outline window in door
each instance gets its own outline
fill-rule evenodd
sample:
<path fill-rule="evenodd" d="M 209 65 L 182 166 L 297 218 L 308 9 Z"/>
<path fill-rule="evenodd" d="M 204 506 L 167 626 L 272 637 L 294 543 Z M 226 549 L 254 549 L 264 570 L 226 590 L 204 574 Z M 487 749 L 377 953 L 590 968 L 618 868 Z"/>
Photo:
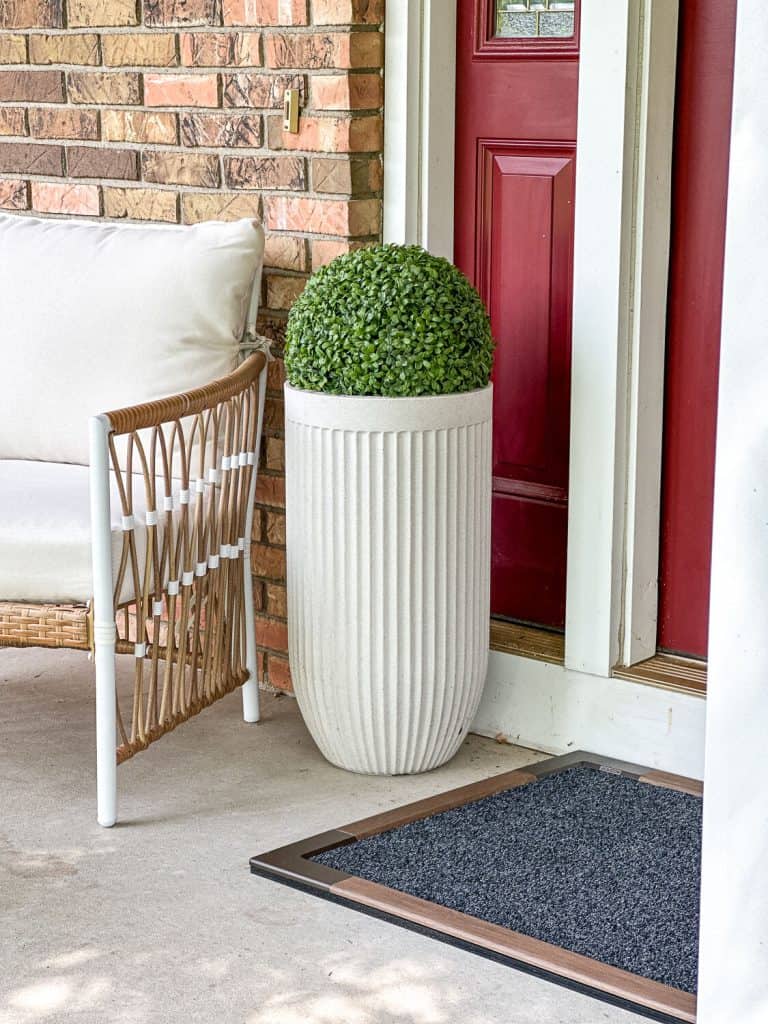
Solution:
<path fill-rule="evenodd" d="M 574 36 L 575 24 L 575 0 L 496 0 L 495 36 L 499 38 L 567 38 Z"/>

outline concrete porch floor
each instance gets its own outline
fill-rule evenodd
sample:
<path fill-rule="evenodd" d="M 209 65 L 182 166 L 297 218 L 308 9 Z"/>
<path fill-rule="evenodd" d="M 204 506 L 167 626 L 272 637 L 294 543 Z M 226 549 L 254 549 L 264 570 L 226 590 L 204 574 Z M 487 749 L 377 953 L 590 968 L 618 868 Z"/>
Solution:
<path fill-rule="evenodd" d="M 93 676 L 86 657 L 76 652 L 0 651 L 0 1024 L 59 1022 L 130 1024 L 469 1024 L 631 1024 L 643 1018 L 383 922 L 250 875 L 247 860 L 253 854 L 369 814 L 534 761 L 543 755 L 471 736 L 451 765 L 424 776 L 390 779 L 355 776 L 326 764 L 308 736 L 293 699 L 265 696 L 260 726 L 242 724 L 239 693 L 227 698 L 119 769 L 121 825 L 106 831 L 95 824 Z"/>

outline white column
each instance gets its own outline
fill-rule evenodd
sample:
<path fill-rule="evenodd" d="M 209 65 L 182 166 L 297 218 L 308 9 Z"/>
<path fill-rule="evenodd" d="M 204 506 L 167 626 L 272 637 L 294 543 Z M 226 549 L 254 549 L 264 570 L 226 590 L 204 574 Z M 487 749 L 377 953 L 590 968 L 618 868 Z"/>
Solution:
<path fill-rule="evenodd" d="M 768 787 L 765 746 L 768 735 L 768 308 L 765 278 L 768 254 L 768 25 L 762 5 L 744 2 L 738 5 L 718 414 L 707 713 L 700 975 L 698 1024 L 764 1024 L 768 1019 Z"/>

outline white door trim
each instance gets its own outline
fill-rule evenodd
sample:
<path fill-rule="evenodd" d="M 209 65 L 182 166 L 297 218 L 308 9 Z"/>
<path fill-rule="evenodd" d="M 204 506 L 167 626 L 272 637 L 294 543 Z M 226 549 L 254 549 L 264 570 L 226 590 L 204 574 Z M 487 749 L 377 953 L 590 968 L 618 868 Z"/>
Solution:
<path fill-rule="evenodd" d="M 575 233 L 571 441 L 566 636 L 566 666 L 605 677 L 617 663 L 632 664 L 656 653 L 664 367 L 677 19 L 677 0 L 647 0 L 606 4 L 597 0 L 582 0 Z"/>
<path fill-rule="evenodd" d="M 704 776 L 704 726 L 706 703 L 701 697 L 617 678 L 606 678 L 566 669 L 561 666 L 492 650 L 482 701 L 472 725 L 474 733 L 554 754 L 585 750 L 698 779 Z"/>
<path fill-rule="evenodd" d="M 616 663 L 631 664 L 655 654 L 664 366 L 672 136 L 678 0 L 582 0 L 576 205 L 571 463 L 565 664 L 572 669 L 608 677 Z M 384 240 L 419 244 L 452 259 L 453 225 L 456 0 L 388 0 L 386 27 L 384 210 Z"/>

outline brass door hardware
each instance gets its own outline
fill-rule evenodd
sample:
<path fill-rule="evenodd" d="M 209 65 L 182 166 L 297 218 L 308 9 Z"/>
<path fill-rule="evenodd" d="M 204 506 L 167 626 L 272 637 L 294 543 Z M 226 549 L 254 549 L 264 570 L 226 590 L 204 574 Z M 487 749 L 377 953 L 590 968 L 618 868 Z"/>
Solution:
<path fill-rule="evenodd" d="M 283 127 L 284 131 L 291 133 L 298 133 L 299 129 L 298 123 L 299 119 L 299 104 L 300 98 L 299 89 L 295 88 L 288 88 L 284 94 L 284 118 Z"/>

